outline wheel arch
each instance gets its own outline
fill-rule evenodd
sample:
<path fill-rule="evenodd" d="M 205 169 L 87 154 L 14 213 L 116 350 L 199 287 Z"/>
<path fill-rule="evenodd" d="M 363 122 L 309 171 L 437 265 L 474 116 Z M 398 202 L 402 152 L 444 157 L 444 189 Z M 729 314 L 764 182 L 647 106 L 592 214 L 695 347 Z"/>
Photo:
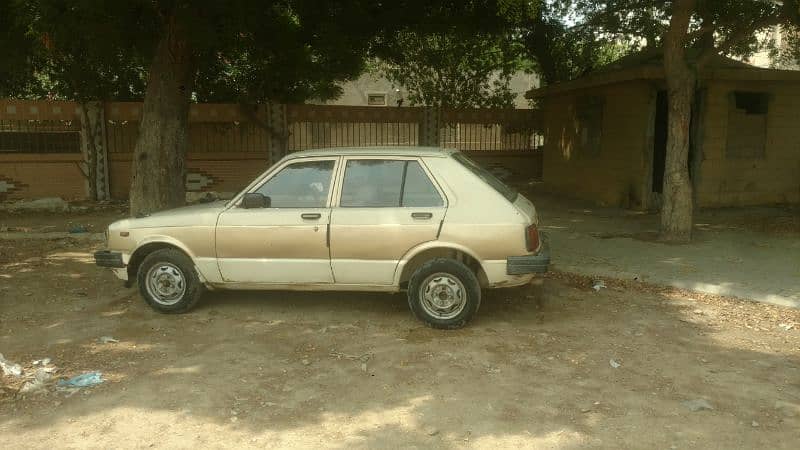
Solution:
<path fill-rule="evenodd" d="M 407 288 L 408 282 L 414 272 L 427 261 L 437 258 L 443 258 L 452 259 L 463 263 L 475 274 L 481 287 L 488 287 L 488 278 L 478 256 L 472 251 L 466 247 L 458 244 L 433 241 L 418 245 L 405 254 L 399 263 L 395 275 L 395 284 L 402 289 Z"/>
<path fill-rule="evenodd" d="M 140 266 L 146 257 L 155 251 L 163 249 L 174 249 L 183 253 L 194 262 L 193 254 L 179 241 L 173 238 L 165 237 L 154 237 L 140 243 L 131 254 L 127 266 L 128 280 L 135 280 Z"/>

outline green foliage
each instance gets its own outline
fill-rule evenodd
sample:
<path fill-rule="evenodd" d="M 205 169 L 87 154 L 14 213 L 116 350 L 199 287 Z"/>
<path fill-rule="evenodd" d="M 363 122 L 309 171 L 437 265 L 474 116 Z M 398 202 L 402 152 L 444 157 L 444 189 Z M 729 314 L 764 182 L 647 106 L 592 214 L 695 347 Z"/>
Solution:
<path fill-rule="evenodd" d="M 2 52 L 0 56 L 0 97 L 11 96 L 22 96 L 33 89 L 37 82 L 31 75 L 36 69 L 37 61 L 31 56 L 37 44 L 34 38 L 28 31 L 28 26 L 19 13 L 20 5 L 17 0 L 0 0 L 0 48 Z"/>
<path fill-rule="evenodd" d="M 140 99 L 143 95 L 152 54 L 169 21 L 175 21 L 186 31 L 196 73 L 193 98 L 202 101 L 302 101 L 309 98 L 326 99 L 339 95 L 338 82 L 356 77 L 363 69 L 367 56 L 393 51 L 396 32 L 412 30 L 430 31 L 454 22 L 457 27 L 480 29 L 482 19 L 498 8 L 493 0 L 457 1 L 400 0 L 389 2 L 362 0 L 286 0 L 266 2 L 258 0 L 34 0 L 0 0 L 0 45 L 10 51 L 0 55 L 0 95 L 73 99 Z"/>
<path fill-rule="evenodd" d="M 782 30 L 780 44 L 772 40 L 768 46 L 770 59 L 772 67 L 779 69 L 800 70 L 800 30 L 796 27 L 787 27 Z"/>
<path fill-rule="evenodd" d="M 396 51 L 385 60 L 381 70 L 390 81 L 408 90 L 408 100 L 411 105 L 442 106 L 462 108 L 473 107 L 512 107 L 516 94 L 510 91 L 509 83 L 511 78 L 522 66 L 519 59 L 520 49 L 518 44 L 500 34 L 447 32 L 426 34 L 411 32 L 401 32 L 396 37 Z"/>
<path fill-rule="evenodd" d="M 606 33 L 593 27 L 580 25 L 575 26 L 575 21 L 581 17 L 577 8 L 579 2 L 567 0 L 549 0 L 534 2 L 522 0 L 504 0 L 503 12 L 508 27 L 513 30 L 513 38 L 519 43 L 522 49 L 521 60 L 533 62 L 532 70 L 540 74 L 543 84 L 572 79 L 627 54 L 637 48 L 634 42 L 630 42 L 618 34 Z"/>
<path fill-rule="evenodd" d="M 695 50 L 689 54 L 702 55 L 689 63 L 702 62 L 704 55 L 717 54 L 741 57 L 751 55 L 762 48 L 763 42 L 759 41 L 759 33 L 775 25 L 787 23 L 794 0 L 779 2 L 755 0 L 697 0 L 693 10 L 687 37 L 687 47 Z M 638 41 L 649 47 L 658 47 L 662 45 L 672 11 L 674 1 L 648 0 L 609 0 L 603 3 L 586 0 L 562 0 L 583 18 L 578 28 L 590 29 L 597 33 L 612 35 L 634 42 Z"/>

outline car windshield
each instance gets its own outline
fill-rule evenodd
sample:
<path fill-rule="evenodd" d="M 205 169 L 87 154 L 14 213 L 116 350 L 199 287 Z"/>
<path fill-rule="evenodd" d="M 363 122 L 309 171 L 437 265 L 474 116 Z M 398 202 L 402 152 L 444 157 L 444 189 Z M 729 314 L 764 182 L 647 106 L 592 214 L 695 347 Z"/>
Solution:
<path fill-rule="evenodd" d="M 479 177 L 509 201 L 513 203 L 516 199 L 518 195 L 518 192 L 501 181 L 490 172 L 461 153 L 453 153 L 452 157 L 457 161 Z"/>

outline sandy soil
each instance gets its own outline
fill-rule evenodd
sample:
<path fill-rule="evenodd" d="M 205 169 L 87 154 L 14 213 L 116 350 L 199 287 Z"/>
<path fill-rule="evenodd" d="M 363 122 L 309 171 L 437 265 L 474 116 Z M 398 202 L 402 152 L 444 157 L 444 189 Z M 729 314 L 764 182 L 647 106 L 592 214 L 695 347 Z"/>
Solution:
<path fill-rule="evenodd" d="M 70 396 L 50 386 L 45 394 L 17 394 L 22 380 L 0 374 L 0 437 L 3 448 L 54 447 L 182 447 L 486 448 L 507 447 L 542 448 L 796 448 L 800 423 L 800 311 L 607 280 L 607 288 L 594 292 L 589 279 L 553 273 L 538 286 L 487 292 L 477 319 L 465 329 L 446 333 L 430 329 L 411 318 L 403 295 L 332 293 L 211 293 L 192 314 L 170 317 L 152 312 L 133 290 L 125 289 L 109 272 L 93 267 L 90 254 L 99 245 L 85 240 L 63 239 L 0 241 L 4 257 L 0 264 L 0 353 L 32 371 L 31 361 L 50 356 L 60 378 L 98 369 L 108 381 Z M 682 402 L 705 398 L 714 409 L 693 412 Z M 98 343 L 99 336 L 113 336 L 119 343 Z"/>

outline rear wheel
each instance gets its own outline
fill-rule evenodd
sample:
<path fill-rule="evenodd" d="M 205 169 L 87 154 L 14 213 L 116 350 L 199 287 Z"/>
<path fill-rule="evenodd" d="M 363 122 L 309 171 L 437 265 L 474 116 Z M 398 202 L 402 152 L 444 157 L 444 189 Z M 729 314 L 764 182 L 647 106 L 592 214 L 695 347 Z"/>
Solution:
<path fill-rule="evenodd" d="M 479 308 L 481 296 L 480 286 L 477 278 L 473 272 L 461 262 L 450 259 L 438 258 L 425 263 L 414 272 L 409 281 L 408 290 L 408 299 L 410 307 L 415 316 L 433 328 L 447 329 L 454 329 L 462 327 L 472 318 Z"/>
<path fill-rule="evenodd" d="M 176 249 L 160 249 L 151 253 L 144 259 L 139 268 L 137 278 L 140 293 L 147 303 L 155 310 L 162 313 L 183 313 L 188 311 L 196 305 L 205 290 L 195 270 L 192 260 L 182 252 Z"/>

